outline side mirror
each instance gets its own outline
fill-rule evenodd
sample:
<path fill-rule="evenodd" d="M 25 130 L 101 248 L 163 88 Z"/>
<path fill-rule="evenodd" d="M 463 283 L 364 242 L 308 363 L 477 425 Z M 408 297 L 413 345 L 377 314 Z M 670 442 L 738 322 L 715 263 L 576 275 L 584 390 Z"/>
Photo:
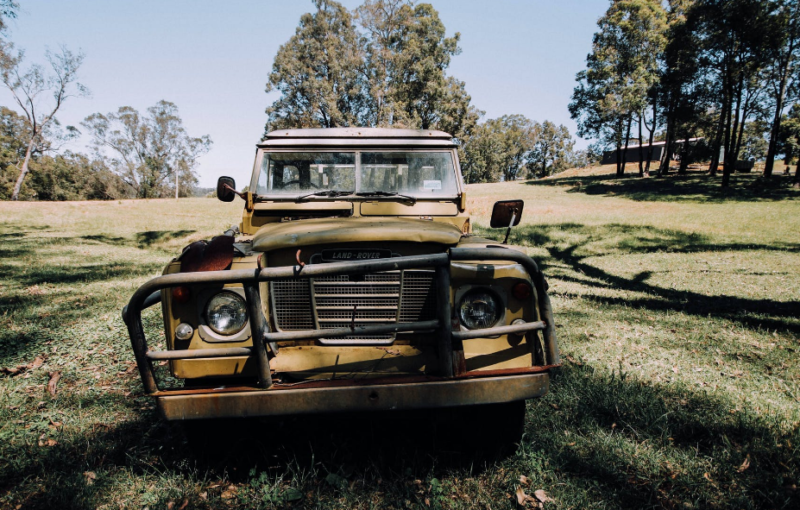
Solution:
<path fill-rule="evenodd" d="M 490 222 L 490 228 L 508 228 L 503 244 L 507 243 L 511 228 L 519 224 L 521 219 L 524 206 L 524 200 L 507 200 L 495 202 Z"/>
<path fill-rule="evenodd" d="M 218 179 L 216 192 L 218 199 L 223 202 L 232 202 L 237 194 L 236 189 L 235 180 L 231 177 L 223 176 Z"/>

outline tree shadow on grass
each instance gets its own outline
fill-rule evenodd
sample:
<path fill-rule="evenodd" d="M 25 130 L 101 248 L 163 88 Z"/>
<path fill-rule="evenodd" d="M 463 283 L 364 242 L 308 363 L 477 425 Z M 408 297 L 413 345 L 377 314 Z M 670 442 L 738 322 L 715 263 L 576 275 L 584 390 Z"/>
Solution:
<path fill-rule="evenodd" d="M 721 176 L 711 177 L 707 172 L 694 170 L 682 175 L 673 173 L 661 178 L 650 177 L 645 179 L 628 174 L 620 179 L 611 174 L 588 176 L 558 177 L 539 180 L 526 181 L 526 185 L 539 186 L 570 186 L 569 192 L 592 195 L 618 196 L 637 201 L 659 201 L 716 202 L 761 202 L 800 199 L 800 191 L 792 188 L 791 177 L 775 175 L 771 180 L 765 180 L 755 173 L 745 174 L 735 174 L 731 186 L 723 189 L 720 184 Z"/>
<path fill-rule="evenodd" d="M 701 317 L 718 317 L 738 323 L 753 330 L 768 328 L 800 333 L 800 324 L 796 320 L 800 315 L 800 301 L 784 302 L 766 299 L 752 299 L 729 295 L 707 295 L 692 291 L 664 288 L 648 282 L 651 273 L 644 271 L 630 278 L 614 275 L 587 261 L 592 257 L 662 252 L 687 254 L 709 252 L 750 251 L 800 251 L 800 243 L 782 241 L 769 244 L 745 243 L 718 243 L 705 236 L 681 231 L 660 229 L 652 227 L 615 224 L 592 226 L 570 223 L 549 225 L 526 225 L 513 229 L 510 244 L 544 247 L 550 256 L 539 262 L 547 274 L 547 268 L 568 267 L 578 276 L 558 274 L 558 279 L 596 288 L 642 293 L 653 297 L 641 298 L 621 298 L 591 295 L 582 297 L 601 303 L 664 311 L 669 310 Z M 498 235 L 477 226 L 476 231 L 484 231 L 487 236 Z M 762 317 L 743 316 L 742 311 Z M 593 243 L 614 243 L 601 246 Z"/>
<path fill-rule="evenodd" d="M 511 475 L 489 476 L 487 493 L 506 492 L 521 472 L 552 482 L 551 496 L 566 481 L 563 498 L 583 492 L 593 501 L 624 508 L 676 508 L 688 503 L 701 507 L 790 508 L 800 502 L 800 495 L 792 486 L 800 475 L 800 431 L 781 417 L 757 414 L 747 409 L 730 412 L 734 405 L 718 394 L 699 392 L 684 387 L 652 385 L 585 365 L 566 365 L 554 379 L 550 396 L 529 403 L 527 432 L 519 451 L 499 464 L 471 465 L 468 460 L 455 465 L 441 461 L 445 456 L 431 445 L 432 421 L 426 414 L 393 412 L 380 415 L 310 416 L 278 422 L 242 422 L 234 429 L 207 427 L 213 441 L 226 452 L 222 458 L 209 458 L 207 452 L 192 450 L 184 440 L 181 426 L 160 421 L 151 410 L 142 411 L 141 419 L 105 426 L 80 434 L 58 436 L 58 446 L 39 448 L 18 443 L 4 447 L 8 455 L 0 473 L 0 490 L 23 489 L 27 480 L 37 482 L 24 504 L 30 508 L 66 508 L 93 507 L 107 499 L 116 473 L 174 487 L 174 479 L 185 480 L 190 489 L 156 490 L 152 508 L 184 496 L 193 505 L 226 505 L 220 496 L 230 483 L 238 484 L 239 498 L 255 497 L 262 488 L 253 484 L 255 473 L 264 472 L 287 481 L 304 495 L 338 497 L 349 494 L 370 497 L 380 490 L 385 501 L 423 502 L 414 480 L 436 477 L 451 479 L 496 471 L 501 467 Z M 487 439 L 483 430 L 468 423 L 462 425 L 470 434 L 466 449 Z M 120 405 L 111 396 L 101 396 L 83 412 Z M 97 473 L 97 483 L 89 487 L 82 472 Z M 207 502 L 198 496 L 206 490 Z M 116 480 L 130 487 L 134 483 Z"/>
<path fill-rule="evenodd" d="M 143 249 L 178 238 L 187 236 L 196 232 L 196 230 L 179 230 L 169 231 L 164 230 L 160 231 L 145 231 L 136 233 L 133 239 L 105 234 L 96 234 L 81 236 L 81 239 L 106 244 L 117 246 L 134 246 Z"/>
<path fill-rule="evenodd" d="M 111 264 L 98 263 L 91 265 L 75 266 L 66 270 L 61 267 L 52 267 L 45 265 L 28 271 L 14 279 L 23 285 L 38 285 L 46 283 L 53 284 L 64 284 L 81 283 L 85 284 L 102 281 L 121 279 L 129 279 L 147 275 L 157 275 L 159 270 L 163 268 L 163 264 L 159 263 L 141 264 L 126 262 L 118 262 Z"/>
<path fill-rule="evenodd" d="M 731 413 L 737 406 L 719 395 L 695 391 L 679 385 L 666 386 L 654 385 L 586 365 L 564 367 L 552 383 L 552 393 L 543 401 L 534 401 L 529 424 L 530 442 L 523 445 L 521 455 L 540 456 L 549 459 L 549 467 L 567 474 L 568 481 L 596 491 L 622 508 L 679 507 L 685 503 L 723 508 L 788 508 L 800 501 L 800 493 L 790 487 L 800 475 L 799 449 L 800 429 L 783 418 L 741 409 Z M 554 413 L 548 404 L 555 404 L 558 411 Z M 741 469 L 746 460 L 750 468 Z"/>

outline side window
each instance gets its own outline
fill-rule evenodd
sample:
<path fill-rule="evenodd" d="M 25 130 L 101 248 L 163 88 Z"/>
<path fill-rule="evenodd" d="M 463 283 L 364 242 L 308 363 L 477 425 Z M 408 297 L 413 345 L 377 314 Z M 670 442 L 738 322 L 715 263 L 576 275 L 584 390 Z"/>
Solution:
<path fill-rule="evenodd" d="M 259 195 L 263 195 L 267 193 L 268 188 L 267 179 L 268 175 L 267 172 L 262 170 L 259 174 L 258 181 L 255 193 Z"/>

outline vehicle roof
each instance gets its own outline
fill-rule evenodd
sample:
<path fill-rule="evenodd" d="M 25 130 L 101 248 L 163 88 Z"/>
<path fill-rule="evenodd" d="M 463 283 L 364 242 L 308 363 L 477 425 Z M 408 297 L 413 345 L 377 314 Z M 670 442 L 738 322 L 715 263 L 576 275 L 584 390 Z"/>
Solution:
<path fill-rule="evenodd" d="M 345 127 L 347 128 L 321 128 L 276 130 L 269 132 L 257 146 L 263 148 L 289 146 L 424 146 L 428 147 L 435 146 L 450 148 L 454 146 L 452 135 L 439 130 L 417 130 L 411 129 Z"/>

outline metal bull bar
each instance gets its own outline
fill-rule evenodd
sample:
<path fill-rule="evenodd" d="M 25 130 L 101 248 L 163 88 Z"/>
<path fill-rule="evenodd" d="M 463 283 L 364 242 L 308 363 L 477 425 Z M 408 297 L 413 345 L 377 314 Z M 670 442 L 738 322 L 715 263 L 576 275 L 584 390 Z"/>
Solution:
<path fill-rule="evenodd" d="M 275 356 L 277 352 L 276 342 L 286 340 L 333 338 L 338 336 L 379 334 L 437 329 L 440 374 L 448 379 L 454 376 L 453 342 L 512 333 L 526 333 L 542 330 L 547 364 L 556 365 L 560 363 L 551 306 L 546 291 L 546 283 L 535 262 L 525 254 L 505 248 L 488 248 L 453 248 L 447 253 L 412 256 L 354 262 L 338 262 L 300 266 L 291 266 L 170 274 L 154 278 L 137 289 L 122 314 L 129 333 L 137 365 L 146 393 L 151 394 L 160 392 L 152 366 L 152 361 L 200 358 L 218 358 L 234 356 L 255 356 L 259 388 L 267 389 L 272 386 L 267 345 Z M 259 283 L 279 280 L 336 275 L 352 275 L 408 269 L 414 268 L 434 268 L 438 307 L 437 320 L 289 332 L 270 332 L 261 305 Z M 253 343 L 253 347 L 196 349 L 192 350 L 149 351 L 141 317 L 142 310 L 160 301 L 160 291 L 167 288 L 208 284 L 231 284 L 238 283 L 244 286 Z M 450 262 L 457 260 L 490 260 L 519 262 L 528 271 L 536 288 L 539 311 L 542 321 L 470 331 L 453 332 L 450 299 Z"/>

